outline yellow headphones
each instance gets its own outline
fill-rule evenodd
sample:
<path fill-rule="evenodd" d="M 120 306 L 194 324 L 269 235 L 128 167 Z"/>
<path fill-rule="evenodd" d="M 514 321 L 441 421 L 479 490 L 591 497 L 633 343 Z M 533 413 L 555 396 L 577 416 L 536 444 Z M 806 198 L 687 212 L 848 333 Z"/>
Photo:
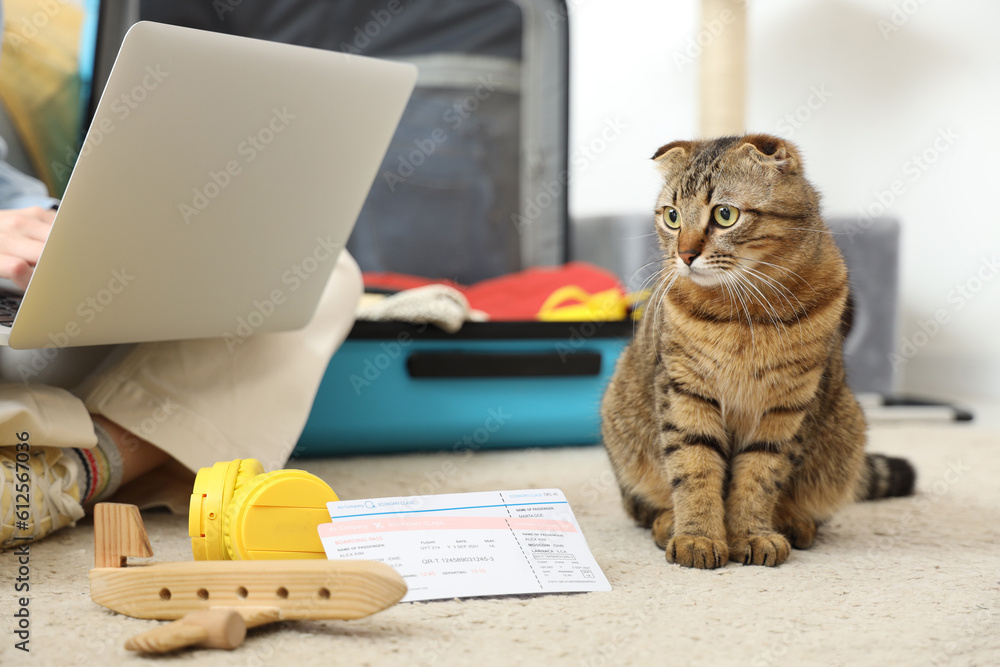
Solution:
<path fill-rule="evenodd" d="M 213 467 L 200 469 L 196 478 L 189 508 L 189 535 L 192 539 L 192 548 L 195 560 L 256 560 L 326 558 L 316 527 L 331 520 L 325 504 L 339 499 L 331 487 L 317 476 L 298 470 L 282 470 L 266 473 L 257 459 L 238 460 L 216 463 Z"/>

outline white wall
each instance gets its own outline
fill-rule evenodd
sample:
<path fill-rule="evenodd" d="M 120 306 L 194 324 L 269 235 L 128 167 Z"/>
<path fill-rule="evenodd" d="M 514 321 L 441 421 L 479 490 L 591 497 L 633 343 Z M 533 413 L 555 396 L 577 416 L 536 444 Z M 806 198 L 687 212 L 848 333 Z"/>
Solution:
<path fill-rule="evenodd" d="M 858 217 L 867 208 L 877 213 L 885 201 L 885 214 L 898 218 L 903 226 L 899 350 L 906 358 L 900 369 L 900 390 L 943 398 L 971 396 L 1000 398 L 1000 265 L 1000 154 L 1000 3 L 982 0 L 758 0 L 750 3 L 748 26 L 748 129 L 776 133 L 800 144 L 812 182 L 823 192 L 827 214 Z M 663 142 L 696 136 L 697 63 L 687 57 L 698 52 L 694 37 L 705 28 L 696 0 L 569 0 L 572 44 L 571 211 L 576 216 L 649 211 L 657 185 L 648 159 Z"/>

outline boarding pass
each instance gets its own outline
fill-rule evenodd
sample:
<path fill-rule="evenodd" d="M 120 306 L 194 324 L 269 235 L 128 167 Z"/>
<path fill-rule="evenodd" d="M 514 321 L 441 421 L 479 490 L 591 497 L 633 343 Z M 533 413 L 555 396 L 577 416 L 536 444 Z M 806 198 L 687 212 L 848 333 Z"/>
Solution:
<path fill-rule="evenodd" d="M 319 525 L 319 535 L 329 559 L 363 559 L 383 562 L 397 568 L 410 588 L 403 601 L 540 593 L 611 591 L 610 584 L 597 564 L 563 493 L 557 489 L 539 489 L 398 497 L 331 502 L 328 506 L 332 523 Z"/>

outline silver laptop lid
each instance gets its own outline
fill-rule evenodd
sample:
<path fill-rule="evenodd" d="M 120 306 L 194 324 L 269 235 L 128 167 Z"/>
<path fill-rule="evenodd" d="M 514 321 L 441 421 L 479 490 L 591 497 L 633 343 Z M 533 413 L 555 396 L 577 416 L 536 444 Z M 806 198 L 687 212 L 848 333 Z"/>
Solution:
<path fill-rule="evenodd" d="M 410 65 L 141 21 L 126 36 L 10 336 L 10 345 L 22 348 L 85 345 L 226 336 L 299 328 L 307 323 L 362 206 L 414 84 L 417 71 Z"/>

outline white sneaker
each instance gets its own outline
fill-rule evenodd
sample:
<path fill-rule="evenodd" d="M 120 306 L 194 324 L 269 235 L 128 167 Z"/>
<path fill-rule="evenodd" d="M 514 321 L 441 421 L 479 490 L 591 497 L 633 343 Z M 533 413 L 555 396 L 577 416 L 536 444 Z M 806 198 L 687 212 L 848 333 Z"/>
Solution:
<path fill-rule="evenodd" d="M 14 446 L 2 446 L 0 450 L 0 533 L 0 550 L 7 549 L 39 539 L 82 518 L 85 513 L 80 503 L 80 486 L 77 481 L 80 466 L 71 452 L 55 447 L 41 447 L 19 452 Z"/>

